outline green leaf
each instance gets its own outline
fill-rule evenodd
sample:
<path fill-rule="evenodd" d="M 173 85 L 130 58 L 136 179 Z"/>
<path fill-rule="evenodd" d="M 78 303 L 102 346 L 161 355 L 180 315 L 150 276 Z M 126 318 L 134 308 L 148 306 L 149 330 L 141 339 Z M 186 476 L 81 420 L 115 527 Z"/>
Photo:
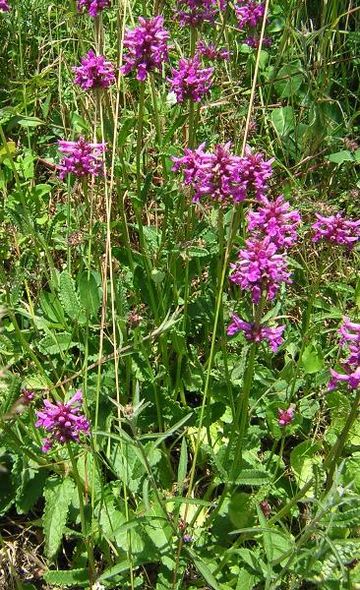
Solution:
<path fill-rule="evenodd" d="M 274 86 L 279 98 L 283 99 L 286 98 L 293 97 L 302 84 L 304 78 L 301 66 L 300 59 L 294 63 L 285 65 L 277 72 L 276 76 L 277 80 L 274 82 Z"/>
<path fill-rule="evenodd" d="M 310 343 L 310 344 L 306 346 L 302 355 L 302 359 L 301 359 L 304 370 L 306 374 L 312 374 L 316 373 L 320 371 L 324 368 L 324 363 L 322 355 L 320 351 L 314 343 Z"/>
<path fill-rule="evenodd" d="M 68 351 L 72 347 L 76 346 L 76 343 L 72 342 L 72 335 L 65 332 L 61 332 L 57 333 L 53 333 L 49 334 L 40 340 L 38 344 L 38 347 L 41 352 L 46 355 L 54 355 L 63 353 Z"/>
<path fill-rule="evenodd" d="M 21 117 L 17 122 L 20 126 L 25 127 L 36 127 L 40 125 L 44 125 L 46 123 L 40 119 L 36 117 L 32 117 L 29 116 L 25 117 Z"/>
<path fill-rule="evenodd" d="M 181 495 L 183 488 L 187 472 L 188 454 L 187 445 L 185 437 L 182 438 L 180 457 L 178 468 L 177 478 L 179 495 Z"/>
<path fill-rule="evenodd" d="M 131 564 L 128 560 L 124 560 L 124 561 L 106 569 L 101 575 L 98 579 L 99 582 L 104 582 L 102 581 L 108 580 L 121 573 L 128 570 L 129 569 Z"/>
<path fill-rule="evenodd" d="M 203 577 L 208 585 L 215 590 L 221 590 L 219 585 L 208 566 L 201 558 L 197 556 L 191 551 L 192 559 L 195 565 L 199 572 Z"/>
<path fill-rule="evenodd" d="M 330 154 L 331 155 L 327 156 L 327 160 L 337 164 L 341 164 L 346 161 L 354 161 L 354 158 L 351 152 L 347 150 L 343 150 L 338 152 Z"/>
<path fill-rule="evenodd" d="M 49 559 L 54 559 L 59 549 L 66 524 L 69 507 L 75 488 L 74 482 L 69 478 L 62 480 L 58 478 L 52 478 L 48 480 L 44 493 L 45 501 L 45 507 L 43 517 L 43 526 L 45 538 L 45 553 Z"/>
<path fill-rule="evenodd" d="M 269 474 L 265 471 L 253 469 L 243 469 L 240 474 L 236 481 L 236 485 L 260 486 L 266 484 L 269 480 Z"/>
<path fill-rule="evenodd" d="M 297 480 L 299 486 L 303 486 L 310 480 L 313 475 L 313 466 L 321 464 L 321 457 L 317 454 L 321 447 L 320 443 L 314 443 L 310 440 L 302 442 L 293 449 L 290 454 L 290 464 Z"/>
<path fill-rule="evenodd" d="M 100 294 L 96 279 L 93 272 L 89 273 L 85 271 L 79 275 L 77 280 L 80 299 L 81 304 L 85 311 L 90 317 L 97 316 L 98 310 L 100 306 Z"/>
<path fill-rule="evenodd" d="M 50 570 L 43 575 L 44 580 L 49 584 L 61 587 L 61 588 L 70 586 L 73 587 L 80 587 L 88 585 L 89 581 L 89 572 L 85 567 L 80 569 L 66 570 Z"/>
<path fill-rule="evenodd" d="M 60 276 L 59 287 L 59 297 L 66 314 L 68 315 L 68 317 L 74 321 L 81 323 L 85 320 L 84 315 L 76 289 L 75 282 L 71 276 L 67 271 L 63 271 Z"/>
<path fill-rule="evenodd" d="M 290 106 L 286 106 L 284 107 L 276 108 L 271 111 L 270 118 L 277 132 L 281 136 L 285 136 L 295 129 L 295 117 L 293 108 Z"/>

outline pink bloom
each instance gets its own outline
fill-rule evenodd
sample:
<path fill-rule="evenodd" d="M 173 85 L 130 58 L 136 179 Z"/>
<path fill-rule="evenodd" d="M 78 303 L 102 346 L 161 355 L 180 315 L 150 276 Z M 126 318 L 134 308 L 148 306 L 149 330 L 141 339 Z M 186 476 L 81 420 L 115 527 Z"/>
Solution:
<path fill-rule="evenodd" d="M 172 77 L 168 79 L 171 85 L 171 89 L 175 94 L 178 102 L 183 102 L 186 100 L 190 100 L 194 102 L 200 102 L 210 89 L 212 81 L 213 68 L 202 68 L 199 57 L 200 56 L 196 55 L 194 57 L 186 59 L 185 58 L 181 58 L 178 64 L 178 68 L 172 70 Z"/>
<path fill-rule="evenodd" d="M 65 141 L 61 140 L 58 142 L 59 150 L 64 156 L 59 165 L 60 177 L 62 179 L 68 174 L 72 173 L 78 177 L 83 177 L 89 175 L 98 176 L 102 174 L 103 168 L 103 161 L 102 156 L 106 148 L 105 144 L 91 143 L 86 142 L 84 138 L 80 137 L 77 141 Z"/>
<path fill-rule="evenodd" d="M 225 48 L 218 48 L 212 43 L 207 44 L 204 40 L 199 40 L 196 46 L 197 53 L 208 59 L 213 61 L 218 60 L 227 60 L 231 57 L 229 51 Z"/>
<path fill-rule="evenodd" d="M 280 427 L 286 426 L 289 424 L 291 424 L 294 419 L 295 412 L 293 408 L 290 406 L 289 408 L 285 410 L 281 409 L 278 409 L 278 423 Z"/>
<path fill-rule="evenodd" d="M 163 16 L 157 16 L 149 19 L 138 17 L 139 26 L 132 30 L 127 30 L 125 34 L 124 43 L 127 52 L 124 56 L 125 65 L 123 65 L 120 71 L 125 75 L 129 74 L 132 70 L 136 71 L 136 78 L 140 81 L 146 80 L 148 74 L 155 69 L 161 69 L 162 63 L 168 60 L 168 51 L 167 42 L 169 38 L 169 32 L 163 27 L 164 21 Z"/>
<path fill-rule="evenodd" d="M 0 0 L 0 11 L 4 12 L 8 12 L 10 11 L 10 7 L 8 3 L 8 0 Z"/>
<path fill-rule="evenodd" d="M 205 22 L 213 22 L 218 12 L 218 4 L 217 0 L 179 0 L 177 3 L 176 17 L 181 26 L 190 26 L 195 27 Z M 220 3 L 220 10 L 224 10 L 227 4 L 222 0 Z"/>
<path fill-rule="evenodd" d="M 326 217 L 319 214 L 316 214 L 318 221 L 311 226 L 314 231 L 313 240 L 315 243 L 323 238 L 333 244 L 344 245 L 351 249 L 360 238 L 360 219 L 355 221 L 345 219 L 340 212 L 336 214 Z"/>
<path fill-rule="evenodd" d="M 345 317 L 342 325 L 339 330 L 340 339 L 339 344 L 340 348 L 347 349 L 347 356 L 339 362 L 343 372 L 341 373 L 331 368 L 330 370 L 331 376 L 328 386 L 329 390 L 335 389 L 339 383 L 343 382 L 347 383 L 349 389 L 355 389 L 359 387 L 360 383 L 360 324 L 350 321 L 349 318 Z"/>
<path fill-rule="evenodd" d="M 265 196 L 265 194 L 267 187 L 267 180 L 272 176 L 272 163 L 274 159 L 265 160 L 262 154 L 258 152 L 253 153 L 250 147 L 246 145 L 245 155 L 241 160 L 239 172 L 243 186 L 243 190 L 244 194 L 248 194 L 250 191 L 254 193 L 255 198 L 260 199 Z"/>
<path fill-rule="evenodd" d="M 184 174 L 184 181 L 186 185 L 190 185 L 194 190 L 193 202 L 198 202 L 202 198 L 209 198 L 220 203 L 238 202 L 243 199 L 243 194 L 241 182 L 239 178 L 239 170 L 240 158 L 230 152 L 230 143 L 223 145 L 216 145 L 213 152 L 205 152 L 204 149 L 205 144 L 201 144 L 196 150 L 185 149 L 184 156 L 180 158 L 173 158 L 173 171 L 177 171 L 181 168 Z"/>
<path fill-rule="evenodd" d="M 97 17 L 99 13 L 110 5 L 110 0 L 77 0 L 77 9 L 80 13 L 84 9 L 88 11 L 89 15 L 93 17 Z"/>
<path fill-rule="evenodd" d="M 250 211 L 248 215 L 248 230 L 261 235 L 268 235 L 277 246 L 286 248 L 292 246 L 297 239 L 297 228 L 301 221 L 299 212 L 295 210 L 290 210 L 290 204 L 284 200 L 283 196 L 279 196 L 274 200 L 270 200 L 264 195 L 260 200 L 260 205 L 256 211 Z"/>
<path fill-rule="evenodd" d="M 81 60 L 81 65 L 73 68 L 75 75 L 75 84 L 79 85 L 85 91 L 96 88 L 106 88 L 115 82 L 114 68 L 111 62 L 107 61 L 104 56 L 100 55 L 96 56 L 94 51 L 90 50 Z"/>
<path fill-rule="evenodd" d="M 244 43 L 253 48 L 258 48 L 260 43 L 260 37 L 250 36 L 244 40 Z M 268 37 L 264 37 L 263 39 L 262 46 L 265 47 L 270 47 L 272 44 L 272 39 Z"/>
<path fill-rule="evenodd" d="M 263 293 L 268 300 L 273 299 L 282 283 L 291 283 L 290 274 L 287 267 L 287 261 L 285 255 L 279 252 L 276 245 L 271 240 L 270 235 L 262 239 L 258 238 L 250 239 L 246 240 L 245 244 L 246 248 L 240 250 L 237 263 L 231 264 L 232 272 L 229 280 L 239 285 L 242 289 L 250 291 L 254 303 L 258 304 Z"/>
<path fill-rule="evenodd" d="M 35 397 L 35 393 L 32 391 L 26 389 L 22 389 L 21 392 L 21 396 L 23 404 L 28 405 L 33 401 Z"/>
<path fill-rule="evenodd" d="M 42 411 L 36 411 L 37 417 L 36 427 L 44 428 L 50 435 L 43 440 L 43 452 L 47 452 L 51 449 L 54 442 L 58 442 L 62 444 L 72 441 L 79 442 L 79 437 L 80 431 L 88 435 L 90 427 L 89 423 L 85 416 L 81 413 L 82 393 L 79 389 L 67 403 L 57 402 L 54 404 L 47 400 L 44 400 L 44 407 Z"/>
<path fill-rule="evenodd" d="M 258 342 L 267 341 L 273 352 L 276 352 L 283 342 L 283 338 L 282 336 L 285 329 L 285 325 L 270 327 L 262 325 L 257 325 L 254 323 L 249 323 L 242 320 L 235 314 L 231 315 L 232 322 L 227 329 L 227 335 L 232 336 L 240 331 L 243 331 L 246 339 L 253 342 Z"/>
<path fill-rule="evenodd" d="M 255 28 L 259 22 L 261 22 L 263 18 L 265 10 L 265 3 L 258 3 L 257 0 L 238 0 L 238 2 L 235 6 L 235 10 L 239 25 L 240 28 L 248 27 Z"/>

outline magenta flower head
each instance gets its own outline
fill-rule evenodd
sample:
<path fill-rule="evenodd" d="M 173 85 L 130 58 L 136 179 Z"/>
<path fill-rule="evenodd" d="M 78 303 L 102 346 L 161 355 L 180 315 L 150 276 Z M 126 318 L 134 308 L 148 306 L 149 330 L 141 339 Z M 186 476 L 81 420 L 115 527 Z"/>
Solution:
<path fill-rule="evenodd" d="M 244 332 L 245 338 L 250 341 L 257 343 L 259 343 L 263 341 L 268 343 L 272 351 L 276 352 L 283 342 L 283 338 L 282 336 L 285 329 L 285 325 L 270 327 L 262 325 L 257 325 L 254 323 L 250 323 L 243 321 L 237 314 L 232 314 L 231 319 L 233 320 L 227 329 L 227 335 L 232 336 L 236 334 L 240 331 Z"/>
<path fill-rule="evenodd" d="M 272 163 L 274 159 L 265 160 L 263 155 L 257 152 L 253 153 L 250 147 L 246 145 L 245 155 L 241 160 L 239 173 L 241 177 L 244 194 L 251 195 L 248 193 L 254 193 L 255 198 L 260 199 L 265 196 L 267 188 L 267 180 L 272 176 Z"/>
<path fill-rule="evenodd" d="M 77 10 L 80 12 L 86 10 L 90 16 L 94 18 L 98 16 L 98 14 L 106 8 L 110 6 L 110 0 L 77 0 Z"/>
<path fill-rule="evenodd" d="M 171 85 L 171 89 L 175 94 L 178 102 L 183 102 L 188 99 L 194 102 L 200 102 L 201 100 L 210 89 L 212 81 L 213 68 L 202 68 L 199 57 L 197 54 L 194 57 L 186 59 L 181 57 L 177 69 L 172 70 L 172 78 L 168 79 Z"/>
<path fill-rule="evenodd" d="M 184 157 L 178 158 L 173 158 L 174 164 L 172 170 L 177 171 L 182 167 L 184 175 L 184 181 L 186 185 L 191 185 L 194 191 L 193 202 L 198 202 L 203 198 L 208 198 L 213 201 L 221 204 L 225 204 L 242 201 L 244 195 L 239 178 L 239 171 L 240 157 L 232 154 L 230 151 L 231 143 L 223 145 L 216 145 L 213 152 L 205 152 L 204 149 L 205 144 L 201 144 L 196 150 L 185 149 Z"/>
<path fill-rule="evenodd" d="M 114 68 L 111 62 L 107 61 L 103 55 L 95 55 L 94 51 L 90 50 L 81 60 L 81 65 L 72 68 L 75 73 L 75 84 L 79 85 L 84 91 L 97 88 L 107 88 L 115 82 Z"/>
<path fill-rule="evenodd" d="M 346 383 L 349 389 L 357 389 L 360 385 L 360 323 L 351 322 L 349 318 L 345 317 L 342 325 L 339 330 L 340 339 L 339 342 L 339 346 L 346 351 L 347 356 L 340 361 L 342 373 L 330 368 L 331 378 L 328 385 L 329 390 L 335 389 L 339 383 Z"/>
<path fill-rule="evenodd" d="M 125 63 L 121 68 L 121 73 L 125 75 L 129 74 L 132 70 L 136 70 L 136 78 L 140 81 L 144 81 L 149 73 L 155 69 L 161 69 L 162 63 L 168 60 L 168 51 L 167 42 L 169 38 L 169 32 L 163 27 L 164 21 L 163 16 L 157 16 L 149 19 L 139 17 L 139 26 L 132 30 L 127 30 L 125 34 L 124 43 L 127 52 L 124 56 Z"/>
<path fill-rule="evenodd" d="M 297 241 L 297 229 L 301 221 L 300 213 L 295 210 L 290 210 L 290 204 L 284 200 L 282 194 L 274 200 L 269 200 L 265 195 L 260 199 L 260 205 L 256 211 L 250 211 L 248 214 L 248 230 L 254 232 L 258 235 L 268 235 L 278 248 L 284 248 L 290 247 Z"/>
<path fill-rule="evenodd" d="M 279 426 L 283 427 L 288 425 L 292 423 L 294 419 L 295 415 L 295 411 L 293 407 L 291 405 L 287 410 L 282 409 L 278 409 L 278 422 Z"/>
<path fill-rule="evenodd" d="M 84 138 L 80 137 L 77 141 L 65 141 L 61 140 L 58 142 L 59 150 L 64 156 L 58 167 L 60 174 L 60 178 L 63 179 L 69 174 L 73 174 L 78 177 L 83 177 L 89 175 L 98 176 L 102 174 L 103 170 L 103 154 L 106 148 L 105 144 L 91 143 L 86 142 Z"/>
<path fill-rule="evenodd" d="M 270 236 L 261 239 L 257 238 L 246 240 L 244 249 L 240 250 L 237 263 L 231 264 L 232 271 L 230 275 L 230 280 L 245 290 L 249 290 L 251 294 L 252 300 L 255 304 L 259 303 L 262 294 L 267 300 L 272 300 L 278 292 L 279 288 L 282 283 L 291 283 L 290 274 L 288 270 L 286 256 L 278 251 L 277 246 L 272 242 Z"/>
<path fill-rule="evenodd" d="M 22 401 L 24 405 L 30 405 L 33 400 L 34 400 L 35 396 L 35 392 L 27 389 L 22 389 L 21 392 L 21 401 Z"/>
<path fill-rule="evenodd" d="M 238 2 L 235 6 L 235 11 L 238 21 L 239 27 L 242 29 L 248 27 L 255 28 L 259 22 L 261 22 L 263 18 L 265 10 L 265 4 L 256 0 L 238 0 Z"/>
<path fill-rule="evenodd" d="M 226 48 L 222 47 L 223 48 L 218 48 L 212 43 L 207 44 L 204 40 L 199 40 L 196 46 L 196 52 L 201 55 L 205 58 L 211 60 L 209 61 L 214 61 L 218 60 L 220 61 L 225 60 L 229 60 L 230 56 L 229 52 Z"/>
<path fill-rule="evenodd" d="M 360 219 L 355 221 L 345 219 L 340 212 L 336 214 L 326 217 L 316 213 L 317 221 L 312 226 L 314 233 L 312 240 L 316 242 L 322 239 L 326 240 L 332 244 L 344 245 L 351 249 L 360 239 Z"/>
<path fill-rule="evenodd" d="M 8 12 L 10 11 L 10 7 L 7 0 L 0 0 L 0 11 L 4 12 Z"/>
<path fill-rule="evenodd" d="M 58 442 L 61 444 L 65 444 L 71 441 L 79 442 L 79 433 L 89 434 L 90 426 L 88 421 L 81 411 L 81 407 L 83 398 L 81 390 L 78 390 L 67 403 L 57 402 L 54 404 L 47 400 L 44 400 L 44 406 L 42 410 L 36 412 L 38 420 L 34 426 L 43 428 L 50 434 L 44 439 L 42 449 L 45 453 L 52 448 L 54 442 Z"/>
<path fill-rule="evenodd" d="M 218 7 L 217 0 L 181 0 L 177 2 L 176 18 L 181 26 L 190 26 L 195 27 L 205 22 L 213 22 L 218 12 Z M 222 6 L 219 7 L 223 10 Z"/>

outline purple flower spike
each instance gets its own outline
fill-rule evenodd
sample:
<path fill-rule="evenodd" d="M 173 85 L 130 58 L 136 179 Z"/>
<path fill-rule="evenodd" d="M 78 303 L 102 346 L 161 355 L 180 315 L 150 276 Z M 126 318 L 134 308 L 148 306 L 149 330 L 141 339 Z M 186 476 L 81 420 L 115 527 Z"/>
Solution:
<path fill-rule="evenodd" d="M 227 335 L 232 336 L 241 331 L 243 331 L 246 339 L 250 341 L 260 343 L 258 342 L 267 341 L 272 351 L 276 352 L 283 342 L 283 338 L 282 336 L 285 329 L 285 325 L 270 327 L 262 325 L 257 325 L 254 323 L 250 323 L 243 321 L 240 317 L 233 313 L 231 317 L 232 322 L 227 329 Z"/>
<path fill-rule="evenodd" d="M 0 0 L 0 11 L 4 12 L 8 12 L 10 11 L 10 7 L 7 0 Z"/>
<path fill-rule="evenodd" d="M 190 26 L 195 27 L 200 25 L 204 22 L 213 22 L 218 12 L 218 5 L 217 0 L 181 0 L 177 2 L 178 7 L 176 11 L 176 17 L 179 22 L 180 26 Z M 223 0 L 220 5 L 220 10 L 224 10 L 226 6 L 225 2 Z"/>
<path fill-rule="evenodd" d="M 22 389 L 21 392 L 21 399 L 25 406 L 26 405 L 30 405 L 33 400 L 34 400 L 35 396 L 35 395 L 34 391 L 29 390 L 25 389 Z"/>
<path fill-rule="evenodd" d="M 245 152 L 245 156 L 241 159 L 241 163 L 239 173 L 242 180 L 244 195 L 250 191 L 254 192 L 255 198 L 260 199 L 265 196 L 265 193 L 267 189 L 267 180 L 272 176 L 272 164 L 274 157 L 266 161 L 261 153 L 252 153 L 251 147 L 247 146 Z"/>
<path fill-rule="evenodd" d="M 270 236 L 261 239 L 257 238 L 247 240 L 245 249 L 240 250 L 239 255 L 239 259 L 236 263 L 231 264 L 232 272 L 230 276 L 230 280 L 242 288 L 251 292 L 252 299 L 255 304 L 259 303 L 262 293 L 269 300 L 273 299 L 282 283 L 291 283 L 290 274 L 287 267 L 287 261 L 285 255 L 279 252 L 276 245 L 272 242 Z"/>
<path fill-rule="evenodd" d="M 288 425 L 292 423 L 294 419 L 295 415 L 295 413 L 294 408 L 290 406 L 289 408 L 285 410 L 281 409 L 278 409 L 278 422 L 279 426 L 283 427 Z"/>
<path fill-rule="evenodd" d="M 238 0 L 238 2 L 235 6 L 235 11 L 238 21 L 239 27 L 242 29 L 248 27 L 255 28 L 259 22 L 261 22 L 263 18 L 265 10 L 265 3 L 258 3 L 257 0 Z"/>
<path fill-rule="evenodd" d="M 355 389 L 359 387 L 360 383 L 360 324 L 353 322 L 351 322 L 349 318 L 345 317 L 339 331 L 340 338 L 339 343 L 340 348 L 347 349 L 347 357 L 340 362 L 340 365 L 343 372 L 342 373 L 330 368 L 331 378 L 328 385 L 329 390 L 335 389 L 339 383 L 343 382 L 347 383 L 349 389 Z"/>
<path fill-rule="evenodd" d="M 199 40 L 196 46 L 197 53 L 201 55 L 205 58 L 214 61 L 218 60 L 220 61 L 225 60 L 229 60 L 230 56 L 229 51 L 225 48 L 218 48 L 212 43 L 207 44 L 204 40 Z"/>
<path fill-rule="evenodd" d="M 344 245 L 351 249 L 360 239 L 360 219 L 355 221 L 345 219 L 340 213 L 326 217 L 316 213 L 317 221 L 312 226 L 314 233 L 312 240 L 315 242 L 324 239 L 333 244 Z"/>
<path fill-rule="evenodd" d="M 80 137 L 78 141 L 65 141 L 61 140 L 58 142 L 59 150 L 64 156 L 58 167 L 60 174 L 60 178 L 63 179 L 69 174 L 73 173 L 76 177 L 83 177 L 89 175 L 98 176 L 102 174 L 103 170 L 103 163 L 102 156 L 106 148 L 105 144 L 91 143 L 86 142 L 84 138 Z"/>
<path fill-rule="evenodd" d="M 213 68 L 202 68 L 199 57 L 200 56 L 196 55 L 194 57 L 187 59 L 183 58 L 179 60 L 178 69 L 173 69 L 172 78 L 169 79 L 172 91 L 176 94 L 177 102 L 183 102 L 188 99 L 194 102 L 200 102 L 201 100 L 210 89 L 212 81 Z"/>
<path fill-rule="evenodd" d="M 110 0 L 77 0 L 77 10 L 80 12 L 86 10 L 90 16 L 94 18 L 98 16 L 98 14 L 106 8 L 110 6 Z"/>
<path fill-rule="evenodd" d="M 111 62 L 107 61 L 103 55 L 96 56 L 94 51 L 90 50 L 81 60 L 81 65 L 73 68 L 75 75 L 75 84 L 79 85 L 84 91 L 97 88 L 107 88 L 115 82 L 114 68 Z"/>
<path fill-rule="evenodd" d="M 198 202 L 203 198 L 208 198 L 219 203 L 224 204 L 238 202 L 243 199 L 243 191 L 238 174 L 240 162 L 240 157 L 233 155 L 230 151 L 231 143 L 223 145 L 216 145 L 213 152 L 205 152 L 204 149 L 205 144 L 201 144 L 196 150 L 185 149 L 184 157 L 178 158 L 173 158 L 173 170 L 178 171 L 181 167 L 183 170 L 185 185 L 191 185 L 194 191 L 193 202 Z"/>
<path fill-rule="evenodd" d="M 295 210 L 290 210 L 290 206 L 281 195 L 272 201 L 265 196 L 261 198 L 261 204 L 256 211 L 249 212 L 248 217 L 248 230 L 261 235 L 266 235 L 270 236 L 275 245 L 280 248 L 287 248 L 292 246 L 297 240 L 297 228 L 301 221 L 300 213 Z"/>
<path fill-rule="evenodd" d="M 38 420 L 34 426 L 44 428 L 50 435 L 44 439 L 42 448 L 43 452 L 48 452 L 52 447 L 54 442 L 59 442 L 61 445 L 71 441 L 79 442 L 79 437 L 80 431 L 88 435 L 90 428 L 89 422 L 81 412 L 81 407 L 83 399 L 81 390 L 78 390 L 67 403 L 57 402 L 54 404 L 47 400 L 44 400 L 44 410 L 36 412 Z"/>
<path fill-rule="evenodd" d="M 120 70 L 122 74 L 127 75 L 133 70 L 136 70 L 136 76 L 139 81 L 144 81 L 149 73 L 155 69 L 161 69 L 162 63 L 168 60 L 168 51 L 167 42 L 169 38 L 169 32 L 163 27 L 164 21 L 163 16 L 157 16 L 150 19 L 139 17 L 139 26 L 132 30 L 127 30 L 125 35 L 124 46 L 127 50 L 124 59 L 125 63 Z"/>

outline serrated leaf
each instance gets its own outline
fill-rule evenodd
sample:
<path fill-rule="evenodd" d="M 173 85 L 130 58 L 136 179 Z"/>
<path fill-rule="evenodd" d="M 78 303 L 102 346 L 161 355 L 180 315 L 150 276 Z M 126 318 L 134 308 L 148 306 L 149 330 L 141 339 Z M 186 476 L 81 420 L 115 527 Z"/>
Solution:
<path fill-rule="evenodd" d="M 269 480 L 269 474 L 265 471 L 253 469 L 243 469 L 240 474 L 236 481 L 236 485 L 260 486 L 266 484 Z"/>
<path fill-rule="evenodd" d="M 72 347 L 76 346 L 76 343 L 72 342 L 72 335 L 68 333 L 64 332 L 58 332 L 49 334 L 40 340 L 38 344 L 38 347 L 41 352 L 46 355 L 54 355 L 63 353 L 68 351 Z"/>
<path fill-rule="evenodd" d="M 75 282 L 71 276 L 67 271 L 63 271 L 60 276 L 59 285 L 59 298 L 61 302 L 65 312 L 71 320 L 81 323 L 85 320 L 84 314 L 77 291 L 76 290 Z"/>
<path fill-rule="evenodd" d="M 44 493 L 45 501 L 45 507 L 43 517 L 43 526 L 45 538 L 45 552 L 49 559 L 54 559 L 59 549 L 66 524 L 69 507 L 74 492 L 75 486 L 74 482 L 69 478 L 62 480 L 58 478 L 52 478 L 48 480 Z"/>
<path fill-rule="evenodd" d="M 88 585 L 89 581 L 89 572 L 85 567 L 80 569 L 64 570 L 50 570 L 43 575 L 44 580 L 49 584 L 61 587 L 80 587 Z"/>

